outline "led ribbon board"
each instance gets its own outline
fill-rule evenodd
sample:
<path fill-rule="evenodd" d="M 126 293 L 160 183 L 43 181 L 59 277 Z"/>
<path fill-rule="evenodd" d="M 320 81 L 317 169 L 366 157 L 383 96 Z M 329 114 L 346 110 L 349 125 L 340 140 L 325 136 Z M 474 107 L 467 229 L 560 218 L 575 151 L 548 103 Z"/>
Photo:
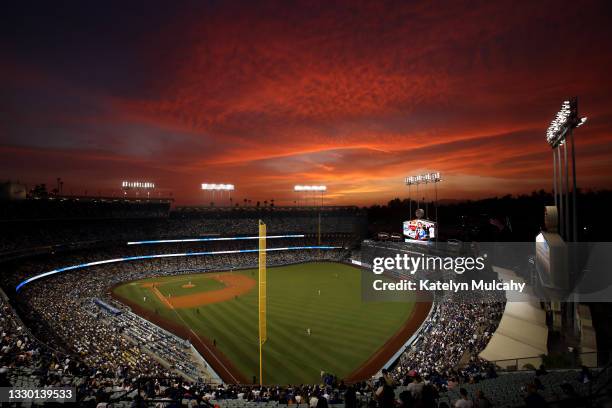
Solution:
<path fill-rule="evenodd" d="M 209 237 L 201 238 L 179 239 L 157 240 L 137 241 L 133 241 L 127 242 L 127 245 L 140 245 L 151 244 L 174 243 L 199 242 L 220 241 L 243 240 L 254 240 L 259 239 L 259 236 L 246 236 L 242 237 Z M 294 235 L 277 235 L 267 236 L 268 239 L 291 238 L 302 238 L 306 236 L 303 234 L 298 234 Z"/>

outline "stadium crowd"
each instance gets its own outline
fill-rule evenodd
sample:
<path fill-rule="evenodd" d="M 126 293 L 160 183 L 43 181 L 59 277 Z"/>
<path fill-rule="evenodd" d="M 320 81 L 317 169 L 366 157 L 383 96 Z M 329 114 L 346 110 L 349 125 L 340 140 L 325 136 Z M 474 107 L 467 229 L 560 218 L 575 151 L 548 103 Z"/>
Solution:
<path fill-rule="evenodd" d="M 437 302 L 424 325 L 419 340 L 413 344 L 402 356 L 394 374 L 396 379 L 406 378 L 409 373 L 416 373 L 425 378 L 429 379 L 443 387 L 447 387 L 449 382 L 456 383 L 461 379 L 464 383 L 471 381 L 473 376 L 477 376 L 486 369 L 487 363 L 478 358 L 478 354 L 486 347 L 500 320 L 505 306 L 503 299 L 483 299 L 479 301 L 461 299 L 450 294 L 446 300 Z M 463 362 L 466 369 L 459 371 L 455 369 Z"/>

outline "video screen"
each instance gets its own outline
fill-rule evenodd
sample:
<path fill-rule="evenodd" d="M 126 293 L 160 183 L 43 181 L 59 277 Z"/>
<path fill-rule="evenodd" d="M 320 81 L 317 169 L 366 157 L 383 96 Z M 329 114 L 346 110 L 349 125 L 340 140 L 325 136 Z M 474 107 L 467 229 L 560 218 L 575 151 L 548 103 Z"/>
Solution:
<path fill-rule="evenodd" d="M 415 219 L 413 220 L 403 222 L 403 234 L 408 240 L 427 241 L 436 237 L 436 223 L 428 220 L 420 219 Z"/>

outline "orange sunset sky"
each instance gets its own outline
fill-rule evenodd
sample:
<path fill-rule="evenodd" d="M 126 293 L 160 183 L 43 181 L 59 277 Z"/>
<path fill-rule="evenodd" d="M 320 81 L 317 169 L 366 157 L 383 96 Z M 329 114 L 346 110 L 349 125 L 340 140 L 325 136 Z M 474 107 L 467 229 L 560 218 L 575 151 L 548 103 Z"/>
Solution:
<path fill-rule="evenodd" d="M 607 1 L 465 2 L 315 2 L 198 1 L 194 2 L 25 2 L 5 6 L 0 29 L 0 180 L 55 184 L 56 176 L 64 180 L 64 192 L 117 192 L 122 180 L 154 181 L 163 192 L 172 191 L 177 204 L 203 204 L 210 200 L 198 189 L 201 182 L 223 182 L 236 184 L 235 199 L 275 200 L 276 205 L 293 203 L 293 184 L 327 184 L 327 204 L 373 204 L 408 195 L 403 176 L 439 169 L 444 180 L 439 186 L 440 198 L 459 199 L 521 193 L 552 186 L 552 154 L 545 140 L 545 130 L 564 99 L 578 95 L 581 113 L 589 117 L 587 124 L 576 132 L 579 187 L 597 189 L 612 188 L 612 8 Z"/>

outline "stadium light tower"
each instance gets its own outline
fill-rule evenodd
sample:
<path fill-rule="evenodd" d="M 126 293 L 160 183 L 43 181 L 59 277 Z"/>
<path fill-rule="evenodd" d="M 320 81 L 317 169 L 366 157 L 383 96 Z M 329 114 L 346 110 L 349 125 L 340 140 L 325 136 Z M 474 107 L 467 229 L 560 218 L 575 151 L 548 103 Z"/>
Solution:
<path fill-rule="evenodd" d="M 295 185 L 294 187 L 294 191 L 298 193 L 303 193 L 305 194 L 312 193 L 313 197 L 313 203 L 317 193 L 320 193 L 321 202 L 321 206 L 323 206 L 323 197 L 324 193 L 328 190 L 326 185 Z"/>
<path fill-rule="evenodd" d="M 553 151 L 553 175 L 554 195 L 555 205 L 558 209 L 560 230 L 561 235 L 568 241 L 578 241 L 577 226 L 577 214 L 576 201 L 577 189 L 575 155 L 575 146 L 573 133 L 573 129 L 581 126 L 587 121 L 587 117 L 580 118 L 578 112 L 578 98 L 574 97 L 563 102 L 560 110 L 552 121 L 547 130 L 546 135 L 546 139 Z M 570 235 L 569 226 L 569 173 L 567 151 L 567 140 L 568 134 L 571 145 L 572 175 L 573 180 L 572 201 L 572 232 Z M 563 175 L 565 178 L 565 195 L 563 189 Z M 561 156 L 561 150 L 563 150 L 563 159 Z M 563 167 L 565 167 L 565 173 L 563 173 Z"/>
<path fill-rule="evenodd" d="M 317 227 L 317 239 L 319 246 L 321 243 L 321 209 L 323 206 L 323 201 L 324 193 L 328 190 L 326 185 L 294 185 L 294 191 L 298 193 L 303 192 L 307 194 L 312 191 L 313 197 L 313 204 L 315 204 L 316 197 L 316 193 L 320 191 L 320 205 L 318 214 Z"/>
<path fill-rule="evenodd" d="M 432 183 L 434 184 L 435 196 L 435 218 L 436 224 L 438 220 L 437 213 L 437 183 L 442 181 L 440 174 L 440 172 L 436 171 L 419 175 L 409 176 L 405 178 L 405 183 L 408 187 L 409 191 L 409 207 L 410 217 L 412 217 L 412 213 L 411 206 L 412 200 L 410 194 L 410 189 L 412 185 L 416 185 L 417 201 L 417 208 L 420 202 L 419 191 L 418 187 L 422 184 L 426 185 Z"/>
<path fill-rule="evenodd" d="M 231 193 L 235 190 L 235 186 L 233 184 L 215 183 L 201 183 L 201 190 L 208 192 L 211 195 L 213 204 L 214 202 L 216 193 L 219 191 L 223 199 L 225 193 L 227 193 L 231 203 Z"/>

